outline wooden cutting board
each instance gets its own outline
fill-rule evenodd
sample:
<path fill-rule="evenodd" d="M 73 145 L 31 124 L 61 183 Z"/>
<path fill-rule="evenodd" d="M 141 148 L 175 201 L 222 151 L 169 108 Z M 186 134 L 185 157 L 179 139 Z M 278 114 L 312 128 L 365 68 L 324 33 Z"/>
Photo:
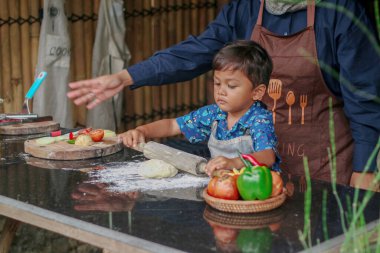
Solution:
<path fill-rule="evenodd" d="M 0 126 L 0 134 L 5 135 L 28 135 L 42 133 L 46 133 L 57 130 L 60 128 L 60 124 L 56 122 L 52 121 L 45 121 L 41 122 L 37 122 L 25 123 L 9 125 L 4 126 Z"/>
<path fill-rule="evenodd" d="M 25 160 L 27 164 L 32 166 L 47 169 L 67 169 L 78 170 L 83 172 L 87 172 L 98 169 L 104 164 L 114 162 L 123 162 L 127 159 L 123 152 L 117 152 L 117 153 L 104 157 L 95 158 L 91 159 L 75 160 L 50 160 L 36 157 L 32 156 L 25 156 Z"/>
<path fill-rule="evenodd" d="M 36 140 L 29 140 L 25 141 L 24 146 L 25 152 L 35 157 L 54 160 L 76 160 L 92 158 L 107 156 L 115 153 L 123 149 L 123 143 L 118 141 L 117 137 L 107 137 L 102 140 L 102 142 L 97 142 L 90 146 L 81 146 L 67 143 L 67 141 L 61 141 L 43 146 L 39 146 L 36 142 Z"/>

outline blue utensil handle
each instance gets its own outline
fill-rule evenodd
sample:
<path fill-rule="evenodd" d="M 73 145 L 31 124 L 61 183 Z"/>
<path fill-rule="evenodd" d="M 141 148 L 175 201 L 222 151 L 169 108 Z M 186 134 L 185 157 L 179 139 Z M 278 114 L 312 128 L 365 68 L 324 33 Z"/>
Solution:
<path fill-rule="evenodd" d="M 34 82 L 28 91 L 25 97 L 25 98 L 30 99 L 32 98 L 37 90 L 40 86 L 41 84 L 45 79 L 47 75 L 47 72 L 41 72 L 35 80 Z"/>

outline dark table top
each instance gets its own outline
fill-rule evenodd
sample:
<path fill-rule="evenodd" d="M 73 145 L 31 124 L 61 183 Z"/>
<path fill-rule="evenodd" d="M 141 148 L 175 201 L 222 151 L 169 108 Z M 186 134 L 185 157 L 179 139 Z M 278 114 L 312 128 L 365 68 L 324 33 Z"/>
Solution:
<path fill-rule="evenodd" d="M 108 191 L 105 184 L 88 182 L 90 176 L 88 172 L 98 166 L 133 160 L 144 160 L 143 156 L 136 151 L 127 148 L 116 154 L 101 158 L 76 161 L 52 161 L 30 157 L 23 152 L 23 141 L 36 136 L 0 136 L 0 214 L 39 226 L 44 227 L 38 219 L 43 218 L 75 229 L 72 236 L 80 240 L 81 233 L 100 235 L 144 251 L 165 252 L 171 251 L 202 252 L 239 252 L 242 248 L 265 252 L 295 252 L 302 251 L 303 247 L 299 239 L 298 232 L 304 230 L 304 188 L 298 179 L 293 177 L 294 193 L 281 207 L 271 211 L 255 214 L 236 214 L 224 213 L 208 207 L 200 197 L 203 187 L 195 188 L 178 189 L 167 194 L 163 192 L 157 194 L 136 192 L 114 193 Z M 343 234 L 339 209 L 335 198 L 332 193 L 331 184 L 312 180 L 311 236 L 313 245 L 327 241 L 323 229 L 323 191 L 327 192 L 326 220 L 328 239 L 335 238 Z M 379 219 L 380 194 L 376 193 L 369 203 L 364 213 L 367 224 Z M 337 185 L 337 193 L 345 210 L 353 197 L 355 189 Z M 88 193 L 95 197 L 83 200 L 73 197 Z M 359 200 L 361 200 L 365 192 L 359 190 Z M 34 214 L 34 218 L 28 218 L 28 213 Z M 112 248 L 111 244 L 103 248 Z M 75 168 L 69 170 L 61 168 Z M 12 214 L 17 210 L 19 214 Z M 70 236 L 68 232 L 62 234 Z"/>

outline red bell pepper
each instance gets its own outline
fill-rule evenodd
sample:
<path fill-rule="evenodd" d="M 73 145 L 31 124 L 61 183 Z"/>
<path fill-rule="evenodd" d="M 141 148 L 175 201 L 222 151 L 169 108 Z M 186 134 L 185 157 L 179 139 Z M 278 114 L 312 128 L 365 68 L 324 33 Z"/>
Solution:
<path fill-rule="evenodd" d="M 263 166 L 268 167 L 267 165 L 259 162 L 253 155 L 249 154 L 243 154 L 241 155 L 243 159 L 248 160 L 252 165 L 259 166 Z"/>

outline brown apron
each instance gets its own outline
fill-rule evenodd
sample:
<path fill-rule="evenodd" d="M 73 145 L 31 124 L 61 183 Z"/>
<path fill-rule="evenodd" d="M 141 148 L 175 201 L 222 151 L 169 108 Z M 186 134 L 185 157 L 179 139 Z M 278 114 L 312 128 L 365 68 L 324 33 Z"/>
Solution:
<path fill-rule="evenodd" d="M 300 176 L 304 175 L 303 156 L 307 156 L 311 178 L 331 181 L 330 166 L 327 149 L 330 145 L 329 126 L 329 99 L 331 96 L 334 115 L 336 152 L 337 158 L 337 182 L 341 184 L 348 184 L 352 173 L 352 163 L 353 143 L 348 122 L 343 111 L 343 102 L 339 100 L 330 92 L 325 83 L 318 62 L 314 29 L 315 7 L 314 1 L 307 6 L 307 28 L 291 36 L 283 36 L 275 34 L 262 27 L 264 0 L 262 0 L 257 22 L 250 38 L 263 46 L 272 57 L 274 67 L 269 86 L 263 102 L 268 105 L 268 109 L 272 109 L 275 127 L 279 142 L 278 149 L 282 159 L 281 167 L 284 172 Z"/>

